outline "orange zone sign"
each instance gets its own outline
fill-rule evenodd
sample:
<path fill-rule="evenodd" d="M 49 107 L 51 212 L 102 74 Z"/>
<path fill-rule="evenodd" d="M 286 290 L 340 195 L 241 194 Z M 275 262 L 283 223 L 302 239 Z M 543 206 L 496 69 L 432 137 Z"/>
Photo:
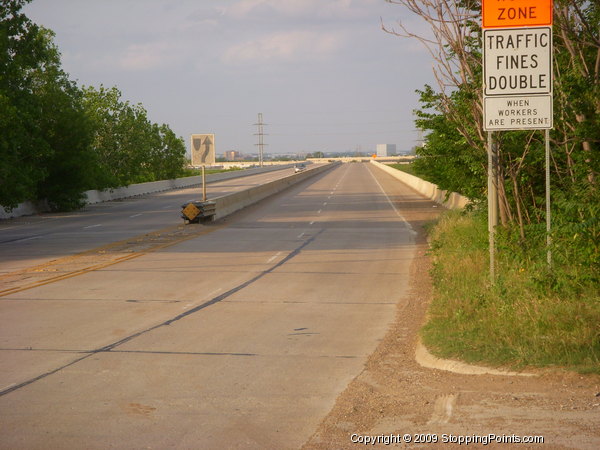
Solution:
<path fill-rule="evenodd" d="M 521 27 L 544 26 L 552 25 L 553 13 L 553 0 L 482 0 L 482 16 L 483 28 L 502 28 Z"/>

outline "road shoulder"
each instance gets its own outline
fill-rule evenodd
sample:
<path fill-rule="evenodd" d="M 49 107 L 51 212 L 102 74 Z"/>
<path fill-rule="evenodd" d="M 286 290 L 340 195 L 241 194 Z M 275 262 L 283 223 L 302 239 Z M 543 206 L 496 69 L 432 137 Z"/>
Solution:
<path fill-rule="evenodd" d="M 492 434 L 508 439 L 527 436 L 543 436 L 545 448 L 600 448 L 600 377 L 557 371 L 532 371 L 536 376 L 530 377 L 485 374 L 471 375 L 424 367 L 417 362 L 415 357 L 419 330 L 424 322 L 432 291 L 429 273 L 431 266 L 425 232 L 421 222 L 412 224 L 417 233 L 415 257 L 411 267 L 411 285 L 405 298 L 399 302 L 395 322 L 376 350 L 369 358 L 363 370 L 338 398 L 334 407 L 303 448 L 310 449 L 351 448 L 365 443 L 360 441 L 365 436 L 380 437 L 409 435 L 411 439 L 426 434 L 435 435 L 439 443 L 454 436 L 482 436 Z M 415 442 L 398 444 L 403 447 L 428 447 Z M 493 442 L 486 448 L 499 448 L 507 445 Z M 447 443 L 443 448 L 462 447 L 455 443 Z M 539 445 L 529 445 L 525 448 L 537 448 Z M 373 447 L 386 448 L 384 444 Z"/>

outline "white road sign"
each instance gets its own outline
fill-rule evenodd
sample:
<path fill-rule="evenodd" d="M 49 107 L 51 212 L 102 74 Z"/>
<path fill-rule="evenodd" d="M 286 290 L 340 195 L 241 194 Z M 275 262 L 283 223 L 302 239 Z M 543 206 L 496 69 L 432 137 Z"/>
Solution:
<path fill-rule="evenodd" d="M 484 127 L 485 131 L 508 130 L 541 129 L 551 129 L 553 126 L 553 100 L 552 95 L 534 95 L 530 96 L 508 96 L 502 97 L 498 96 L 488 97 L 484 97 L 484 118 L 485 122 Z"/>
<path fill-rule="evenodd" d="M 214 165 L 216 157 L 215 152 L 215 141 L 214 134 L 191 134 L 191 162 L 192 166 L 210 165 Z"/>
<path fill-rule="evenodd" d="M 484 96 L 494 96 L 548 94 L 552 94 L 552 31 L 551 27 L 483 29 L 484 47 Z"/>

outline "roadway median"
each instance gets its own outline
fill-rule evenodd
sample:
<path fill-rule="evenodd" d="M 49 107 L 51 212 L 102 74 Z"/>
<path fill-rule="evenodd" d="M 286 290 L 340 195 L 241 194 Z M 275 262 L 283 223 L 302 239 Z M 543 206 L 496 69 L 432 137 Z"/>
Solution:
<path fill-rule="evenodd" d="M 117 200 L 170 190 L 186 188 L 202 185 L 202 175 L 197 176 L 183 177 L 174 179 L 132 184 L 116 188 L 101 190 L 88 190 L 83 193 L 86 205 Z M 281 165 L 249 168 L 247 169 L 210 174 L 206 175 L 206 182 L 210 183 L 222 181 L 235 178 L 244 177 L 279 170 L 288 169 L 295 165 L 290 163 Z M 28 201 L 21 203 L 16 207 L 11 210 L 6 210 L 0 204 L 0 219 L 6 219 L 41 213 L 50 211 L 51 209 L 46 201 L 42 200 L 37 202 Z"/>
<path fill-rule="evenodd" d="M 0 292 L 0 297 L 90 272 L 132 259 L 220 229 L 221 226 L 199 227 L 191 227 L 183 224 L 179 224 L 115 242 L 80 253 L 54 259 L 45 263 L 15 271 L 4 275 Z M 320 165 L 278 180 L 238 192 L 211 199 L 217 206 L 217 213 L 216 218 L 221 218 L 240 210 L 270 196 L 282 191 L 291 186 L 330 169 L 339 163 Z"/>
<path fill-rule="evenodd" d="M 282 191 L 293 185 L 330 169 L 340 163 L 328 163 L 330 164 L 320 165 L 313 167 L 292 175 L 241 191 L 221 196 L 210 200 L 216 203 L 216 214 L 214 218 L 216 220 L 224 217 Z"/>

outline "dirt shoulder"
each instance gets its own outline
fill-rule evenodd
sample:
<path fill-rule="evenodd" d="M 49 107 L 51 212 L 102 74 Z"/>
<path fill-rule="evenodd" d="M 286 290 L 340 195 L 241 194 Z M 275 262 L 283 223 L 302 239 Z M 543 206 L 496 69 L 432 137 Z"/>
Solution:
<path fill-rule="evenodd" d="M 338 398 L 334 407 L 308 442 L 304 445 L 304 449 L 351 448 L 368 445 L 372 448 L 386 448 L 385 441 L 400 448 L 465 448 L 455 440 L 463 438 L 480 439 L 480 443 L 470 443 L 469 448 L 507 448 L 513 445 L 493 440 L 487 445 L 478 437 L 501 436 L 504 441 L 526 436 L 542 436 L 544 444 L 519 444 L 519 448 L 561 449 L 565 448 L 592 449 L 600 448 L 600 377 L 557 371 L 531 371 L 536 375 L 531 377 L 495 375 L 465 375 L 444 370 L 424 368 L 415 359 L 418 332 L 425 320 L 426 310 L 431 298 L 430 260 L 423 223 L 438 214 L 431 208 L 426 215 L 414 216 L 409 213 L 405 215 L 417 233 L 417 250 L 411 269 L 411 285 L 407 295 L 399 304 L 395 323 L 367 362 L 364 369 Z M 375 445 L 365 443 L 365 439 L 379 439 Z M 405 442 L 404 434 L 410 436 L 411 443 Z M 421 438 L 426 443 L 414 443 Z"/>

